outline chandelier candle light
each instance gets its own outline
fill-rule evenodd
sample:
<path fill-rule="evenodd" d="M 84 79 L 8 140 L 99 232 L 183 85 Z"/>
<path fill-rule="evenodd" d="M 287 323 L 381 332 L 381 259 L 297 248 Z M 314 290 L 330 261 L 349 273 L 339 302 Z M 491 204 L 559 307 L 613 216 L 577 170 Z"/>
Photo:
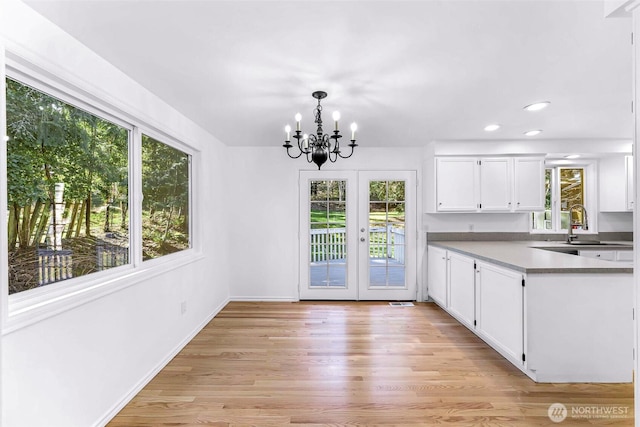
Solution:
<path fill-rule="evenodd" d="M 293 136 L 297 141 L 297 146 L 299 150 L 299 154 L 293 156 L 288 150 L 294 146 L 291 143 L 291 126 L 287 125 L 285 128 L 286 135 L 285 146 L 288 156 L 294 159 L 298 158 L 304 154 L 309 163 L 313 162 L 317 165 L 319 170 L 324 163 L 329 159 L 333 164 L 339 157 L 344 158 L 350 158 L 357 144 L 355 142 L 355 132 L 357 128 L 356 122 L 351 124 L 351 143 L 347 145 L 352 149 L 348 155 L 343 155 L 340 149 L 339 139 L 342 137 L 339 132 L 339 127 L 340 113 L 336 110 L 332 116 L 335 123 L 335 130 L 333 130 L 333 135 L 325 134 L 322 128 L 322 120 L 321 115 L 322 109 L 321 102 L 328 94 L 323 91 L 316 91 L 311 95 L 318 100 L 318 104 L 314 110 L 315 122 L 317 125 L 317 130 L 315 134 L 303 134 L 300 127 L 301 117 L 300 113 L 295 115 L 296 125 L 295 133 Z"/>

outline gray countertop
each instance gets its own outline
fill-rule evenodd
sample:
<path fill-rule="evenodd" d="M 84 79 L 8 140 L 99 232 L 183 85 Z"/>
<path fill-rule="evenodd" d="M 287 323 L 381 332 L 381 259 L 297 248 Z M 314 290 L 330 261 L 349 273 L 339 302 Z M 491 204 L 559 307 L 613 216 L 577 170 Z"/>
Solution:
<path fill-rule="evenodd" d="M 457 252 L 474 258 L 478 260 L 492 263 L 529 274 L 568 273 L 633 273 L 633 263 L 608 261 L 558 252 L 558 250 L 599 250 L 603 251 L 618 250 L 628 250 L 632 248 L 631 242 L 610 242 L 618 244 L 609 245 L 587 246 L 569 245 L 562 242 L 530 241 L 430 241 L 428 244 Z"/>

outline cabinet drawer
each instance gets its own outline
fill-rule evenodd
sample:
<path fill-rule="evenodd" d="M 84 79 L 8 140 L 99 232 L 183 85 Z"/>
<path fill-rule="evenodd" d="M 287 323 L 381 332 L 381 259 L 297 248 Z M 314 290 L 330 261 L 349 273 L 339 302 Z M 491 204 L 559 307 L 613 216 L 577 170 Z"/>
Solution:
<path fill-rule="evenodd" d="M 608 251 L 588 250 L 580 250 L 579 253 L 580 256 L 605 260 L 612 261 L 616 261 L 616 251 Z"/>

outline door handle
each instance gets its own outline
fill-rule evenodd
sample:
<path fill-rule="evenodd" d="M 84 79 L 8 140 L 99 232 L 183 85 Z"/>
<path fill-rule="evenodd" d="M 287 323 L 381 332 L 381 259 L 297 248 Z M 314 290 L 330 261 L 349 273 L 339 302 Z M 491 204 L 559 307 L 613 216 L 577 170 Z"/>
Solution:
<path fill-rule="evenodd" d="M 361 242 L 365 242 L 366 241 L 365 237 L 361 237 L 360 240 Z"/>

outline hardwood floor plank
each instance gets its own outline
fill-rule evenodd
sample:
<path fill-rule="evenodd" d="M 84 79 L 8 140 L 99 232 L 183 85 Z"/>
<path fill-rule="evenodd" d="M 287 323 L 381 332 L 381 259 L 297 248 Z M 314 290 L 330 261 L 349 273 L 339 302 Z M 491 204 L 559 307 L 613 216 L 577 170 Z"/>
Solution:
<path fill-rule="evenodd" d="M 111 427 L 179 426 L 422 426 L 445 424 L 456 426 L 511 426 L 588 425 L 633 426 L 633 386 L 629 384 L 536 384 L 465 328 L 433 304 L 423 303 L 410 307 L 394 307 L 378 302 L 311 302 L 289 303 L 234 302 L 227 305 L 110 423 Z M 571 409 L 618 407 L 627 410 L 623 418 L 581 417 Z M 546 413 L 552 403 L 563 403 L 568 409 L 568 417 L 560 424 L 553 424 Z"/>

